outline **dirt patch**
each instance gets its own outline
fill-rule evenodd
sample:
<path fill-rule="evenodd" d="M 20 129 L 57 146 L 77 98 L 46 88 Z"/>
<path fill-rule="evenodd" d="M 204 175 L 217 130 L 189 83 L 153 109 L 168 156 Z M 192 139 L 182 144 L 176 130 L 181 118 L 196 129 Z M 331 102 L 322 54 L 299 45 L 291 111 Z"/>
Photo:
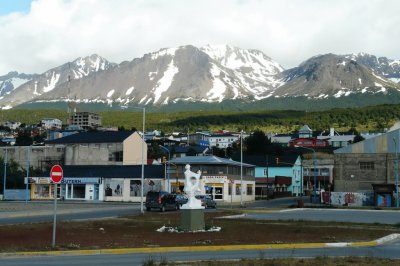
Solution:
<path fill-rule="evenodd" d="M 396 233 L 400 231 L 398 227 L 383 225 L 359 225 L 339 223 L 307 222 L 296 222 L 258 221 L 238 219 L 219 219 L 219 217 L 228 213 L 214 212 L 205 214 L 207 226 L 215 226 L 222 227 L 221 232 L 189 233 L 160 233 L 155 230 L 163 226 L 175 226 L 179 224 L 180 212 L 171 212 L 163 213 L 151 212 L 141 216 L 128 217 L 105 220 L 73 222 L 59 222 L 57 228 L 57 244 L 59 249 L 64 249 L 134 247 L 146 247 L 200 245 L 264 244 L 269 243 L 330 242 L 359 241 L 369 241 L 392 233 Z M 45 250 L 50 249 L 52 233 L 52 223 L 42 223 L 40 224 L 33 224 L 0 226 L 0 251 L 37 250 Z"/>

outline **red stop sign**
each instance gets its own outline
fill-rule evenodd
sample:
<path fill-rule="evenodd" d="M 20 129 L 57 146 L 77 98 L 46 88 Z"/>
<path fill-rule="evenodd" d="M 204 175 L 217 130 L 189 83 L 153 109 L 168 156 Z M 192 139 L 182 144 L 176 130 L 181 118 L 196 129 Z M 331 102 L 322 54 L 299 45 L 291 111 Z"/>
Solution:
<path fill-rule="evenodd" d="M 51 168 L 50 175 L 51 179 L 53 183 L 59 184 L 61 181 L 63 177 L 63 170 L 61 166 L 59 165 L 55 165 Z"/>

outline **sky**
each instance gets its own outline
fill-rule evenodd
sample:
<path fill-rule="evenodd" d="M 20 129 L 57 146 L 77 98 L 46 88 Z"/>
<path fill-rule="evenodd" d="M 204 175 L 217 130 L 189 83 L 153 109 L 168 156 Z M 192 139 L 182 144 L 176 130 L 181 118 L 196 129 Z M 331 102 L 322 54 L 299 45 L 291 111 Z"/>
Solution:
<path fill-rule="evenodd" d="M 118 63 L 140 57 L 147 53 L 167 47 L 173 47 L 190 44 L 200 47 L 207 44 L 227 44 L 243 48 L 260 50 L 286 68 L 290 68 L 315 55 L 329 53 L 343 54 L 363 52 L 400 60 L 400 1 L 396 0 L 30 0 L 0 0 L 0 76 L 12 71 L 28 73 L 40 73 L 84 55 L 98 54 L 110 61 Z"/>

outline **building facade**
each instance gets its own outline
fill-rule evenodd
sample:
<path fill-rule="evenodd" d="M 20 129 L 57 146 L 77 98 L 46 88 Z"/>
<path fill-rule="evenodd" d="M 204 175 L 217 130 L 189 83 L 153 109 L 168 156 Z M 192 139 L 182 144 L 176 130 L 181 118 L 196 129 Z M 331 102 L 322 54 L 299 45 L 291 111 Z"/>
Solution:
<path fill-rule="evenodd" d="M 202 174 L 201 179 L 202 194 L 210 195 L 215 201 L 226 202 L 241 202 L 239 201 L 247 202 L 255 200 L 255 189 L 254 166 L 252 165 L 243 163 L 243 171 L 242 180 L 240 175 L 241 163 L 239 162 L 214 156 L 186 156 L 188 157 L 176 158 L 170 161 L 171 165 L 168 171 L 170 173 L 169 186 L 170 191 L 179 192 L 183 191 L 185 182 L 184 171 L 187 164 L 191 165 L 191 171 L 196 172 L 200 170 Z"/>
<path fill-rule="evenodd" d="M 70 118 L 70 125 L 75 125 L 79 126 L 83 129 L 87 130 L 90 129 L 94 129 L 102 126 L 102 120 L 100 115 L 95 113 L 85 112 L 78 112 L 73 114 L 72 114 Z"/>

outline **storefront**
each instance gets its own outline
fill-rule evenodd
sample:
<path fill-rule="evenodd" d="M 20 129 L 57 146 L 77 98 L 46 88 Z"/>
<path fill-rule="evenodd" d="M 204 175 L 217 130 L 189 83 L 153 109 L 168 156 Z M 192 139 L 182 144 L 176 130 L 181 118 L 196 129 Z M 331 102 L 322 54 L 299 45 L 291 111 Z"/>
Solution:
<path fill-rule="evenodd" d="M 61 184 L 57 185 L 57 196 L 59 199 L 72 200 L 103 200 L 103 195 L 99 192 L 102 191 L 102 185 L 101 178 L 85 177 L 64 177 Z M 29 183 L 31 187 L 31 200 L 45 200 L 54 199 L 54 186 L 51 182 L 50 177 L 29 177 Z"/>
<path fill-rule="evenodd" d="M 255 166 L 243 163 L 243 177 L 240 176 L 240 169 L 241 163 L 235 161 L 214 156 L 185 156 L 187 157 L 176 158 L 170 161 L 173 165 L 169 171 L 173 171 L 175 176 L 170 184 L 170 188 L 172 192 L 182 193 L 184 188 L 185 182 L 184 173 L 185 169 L 185 165 L 189 164 L 193 172 L 201 171 L 201 189 L 200 194 L 206 194 L 211 196 L 216 202 L 238 202 L 242 201 L 246 202 L 255 200 L 255 188 L 254 167 Z"/>
<path fill-rule="evenodd" d="M 141 179 L 121 178 L 104 178 L 104 201 L 113 201 L 136 202 L 140 202 L 141 198 Z M 145 197 L 149 191 L 159 191 L 163 190 L 162 179 L 152 179 L 146 178 L 144 183 L 143 192 Z"/>

